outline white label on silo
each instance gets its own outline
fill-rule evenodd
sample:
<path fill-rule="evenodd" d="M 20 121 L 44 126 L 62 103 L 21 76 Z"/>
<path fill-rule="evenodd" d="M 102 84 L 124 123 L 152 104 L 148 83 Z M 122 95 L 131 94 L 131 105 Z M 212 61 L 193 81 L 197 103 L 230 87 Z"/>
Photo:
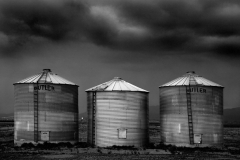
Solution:
<path fill-rule="evenodd" d="M 49 132 L 41 132 L 41 140 L 44 141 L 49 141 Z"/>
<path fill-rule="evenodd" d="M 127 137 L 127 130 L 125 129 L 118 129 L 118 135 L 119 139 L 126 139 Z"/>
<path fill-rule="evenodd" d="M 202 142 L 202 135 L 200 134 L 194 134 L 194 143 L 197 144 L 201 144 Z"/>

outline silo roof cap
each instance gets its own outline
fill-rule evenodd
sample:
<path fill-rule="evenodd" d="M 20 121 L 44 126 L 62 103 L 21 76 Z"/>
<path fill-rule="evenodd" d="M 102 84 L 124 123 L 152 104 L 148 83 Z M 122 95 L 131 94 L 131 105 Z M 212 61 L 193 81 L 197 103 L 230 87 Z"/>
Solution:
<path fill-rule="evenodd" d="M 21 84 L 28 83 L 26 84 L 33 83 L 46 83 L 59 84 L 76 85 L 76 84 L 63 78 L 56 74 L 51 71 L 51 69 L 42 69 L 44 70 L 40 73 L 27 78 L 13 84 Z"/>
<path fill-rule="evenodd" d="M 188 71 L 187 73 L 182 76 L 167 83 L 160 86 L 158 87 L 174 86 L 184 86 L 191 85 L 195 86 L 193 85 L 209 86 L 220 87 L 224 87 L 220 85 L 207 79 L 203 78 L 203 77 L 198 75 L 193 71 Z"/>
<path fill-rule="evenodd" d="M 149 92 L 145 90 L 138 87 L 123 80 L 119 77 L 114 77 L 113 79 L 109 81 L 96 86 L 88 89 L 87 88 L 86 92 L 91 91 L 134 91 L 145 92 Z"/>

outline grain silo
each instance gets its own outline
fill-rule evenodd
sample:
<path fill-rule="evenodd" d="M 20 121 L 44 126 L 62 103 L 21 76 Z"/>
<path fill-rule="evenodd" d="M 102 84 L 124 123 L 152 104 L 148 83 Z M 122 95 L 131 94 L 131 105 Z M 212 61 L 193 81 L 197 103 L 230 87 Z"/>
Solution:
<path fill-rule="evenodd" d="M 103 147 L 116 145 L 117 146 L 129 146 L 142 147 L 147 145 L 149 140 L 148 135 L 148 91 L 144 90 L 129 83 L 125 81 L 118 77 L 115 78 L 107 82 L 86 90 L 87 94 L 87 100 L 88 122 L 88 135 L 87 142 L 93 146 Z"/>
<path fill-rule="evenodd" d="M 15 99 L 14 108 L 14 143 L 17 145 L 30 142 L 35 143 L 41 143 L 46 141 L 54 143 L 61 142 L 68 142 L 73 143 L 78 141 L 78 85 L 75 84 L 61 77 L 54 73 L 49 69 L 44 69 L 43 72 L 25 79 L 14 84 L 14 95 Z"/>
<path fill-rule="evenodd" d="M 170 144 L 178 146 L 185 146 L 190 147 L 197 146 L 201 147 L 210 146 L 221 146 L 223 143 L 223 88 L 222 86 L 204 78 L 198 75 L 193 71 L 191 71 L 182 76 L 159 87 L 160 89 L 160 111 L 161 141 L 166 144 Z"/>

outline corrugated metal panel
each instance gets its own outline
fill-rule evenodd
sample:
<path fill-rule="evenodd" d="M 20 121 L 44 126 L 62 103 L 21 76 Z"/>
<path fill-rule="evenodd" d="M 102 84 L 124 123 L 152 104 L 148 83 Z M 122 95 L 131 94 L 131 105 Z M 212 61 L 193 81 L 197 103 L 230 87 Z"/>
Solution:
<path fill-rule="evenodd" d="M 148 93 L 144 92 L 119 92 L 113 91 L 111 92 L 96 92 L 96 102 L 95 125 L 95 133 L 93 134 L 92 123 L 93 112 L 92 111 L 93 92 L 87 92 L 88 102 L 88 143 L 93 144 L 93 136 L 91 135 L 95 135 L 95 145 L 102 147 L 117 145 L 122 145 L 126 146 L 129 145 L 133 145 L 137 147 L 142 147 L 147 145 L 149 140 L 148 135 Z M 127 139 L 122 139 L 118 137 L 118 129 L 120 129 L 123 128 L 127 130 Z"/>
<path fill-rule="evenodd" d="M 111 81 L 113 82 L 108 84 L 110 85 L 104 90 L 107 91 L 112 91 L 113 90 L 116 83 L 116 81 Z"/>
<path fill-rule="evenodd" d="M 49 140 L 50 138 L 52 142 L 73 142 L 77 140 L 72 141 L 74 138 L 75 140 L 77 136 L 77 132 L 70 131 L 66 131 L 60 132 L 51 131 L 50 133 L 49 131 Z M 34 138 L 34 132 L 30 131 L 26 131 L 22 130 L 23 131 L 18 130 L 17 132 L 16 130 L 14 134 L 17 135 L 19 141 L 20 139 L 21 141 L 22 142 L 27 142 L 34 141 L 33 136 Z M 41 135 L 39 131 L 38 138 L 39 139 L 41 139 Z M 23 140 L 25 141 L 22 141 Z"/>
<path fill-rule="evenodd" d="M 93 140 L 92 135 L 93 131 L 93 127 L 92 122 L 93 124 L 92 116 L 93 118 L 92 114 L 93 116 L 93 92 L 88 92 L 87 97 L 87 107 L 88 123 L 88 128 L 87 137 L 87 141 L 89 144 L 93 144 L 92 138 Z"/>
<path fill-rule="evenodd" d="M 35 75 L 31 77 L 29 77 L 18 82 L 20 83 L 24 83 L 26 81 L 31 81 L 32 82 L 37 79 L 40 78 L 41 75 L 39 74 L 37 75 Z"/>
<path fill-rule="evenodd" d="M 189 80 L 192 84 L 190 84 L 190 85 L 198 85 L 209 86 L 222 87 L 224 87 L 220 85 L 204 78 L 194 73 L 196 72 L 192 71 L 191 72 L 187 72 L 187 74 L 183 75 L 183 76 L 169 82 L 165 84 L 160 86 L 160 87 L 175 86 L 185 86 L 189 84 Z"/>
<path fill-rule="evenodd" d="M 43 72 L 42 72 L 38 74 L 27 78 L 15 83 L 15 84 L 30 83 L 48 83 L 57 84 L 61 84 L 76 85 L 76 84 L 65 79 L 50 71 L 52 70 L 49 69 L 44 69 Z"/>
<path fill-rule="evenodd" d="M 128 85 L 125 85 L 129 88 L 130 88 L 131 91 L 142 91 L 149 92 L 147 91 L 146 91 L 138 87 L 127 82 L 125 82 L 123 83 Z"/>
<path fill-rule="evenodd" d="M 50 132 L 50 142 L 55 141 L 62 142 L 60 141 L 65 141 L 78 142 L 78 86 L 74 85 L 63 85 L 51 84 L 50 86 L 55 90 L 47 90 L 47 87 L 43 87 L 39 90 L 38 99 L 38 132 L 45 131 Z M 27 142 L 33 141 L 34 137 L 34 98 L 33 94 L 34 84 L 21 84 L 14 84 L 14 95 L 15 101 L 14 106 L 15 136 L 15 143 L 22 142 L 19 140 L 23 139 Z M 39 136 L 39 141 L 41 141 L 40 138 Z"/>
<path fill-rule="evenodd" d="M 198 144 L 201 146 L 222 145 L 223 141 L 223 88 L 219 87 L 201 86 L 190 86 L 191 90 L 191 101 L 193 124 L 193 128 L 194 134 L 202 134 L 202 144 Z M 167 144 L 179 145 L 186 146 L 190 146 L 189 135 L 187 106 L 186 87 L 182 86 L 178 86 L 174 87 L 160 87 L 160 121 L 161 131 L 160 133 L 161 137 L 161 141 Z"/>
<path fill-rule="evenodd" d="M 149 92 L 145 90 L 140 88 L 125 81 L 118 77 L 113 78 L 115 79 L 109 81 L 96 86 L 86 90 L 87 91 L 134 91 L 147 92 Z"/>
<path fill-rule="evenodd" d="M 122 84 L 124 83 L 119 83 L 120 86 L 122 90 L 129 90 L 129 87 L 128 89 L 127 85 Z"/>
<path fill-rule="evenodd" d="M 114 88 L 114 90 L 121 91 L 121 89 L 120 84 L 116 82 Z"/>

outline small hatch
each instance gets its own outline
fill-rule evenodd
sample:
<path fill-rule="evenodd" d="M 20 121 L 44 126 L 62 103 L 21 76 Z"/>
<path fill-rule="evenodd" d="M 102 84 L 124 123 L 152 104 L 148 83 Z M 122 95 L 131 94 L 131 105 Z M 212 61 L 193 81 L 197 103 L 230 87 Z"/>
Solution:
<path fill-rule="evenodd" d="M 44 141 L 49 141 L 49 132 L 41 132 L 41 140 Z"/>
<path fill-rule="evenodd" d="M 127 139 L 127 129 L 123 128 L 119 128 L 121 129 L 118 129 L 118 138 L 121 139 Z"/>
<path fill-rule="evenodd" d="M 202 142 L 202 134 L 194 134 L 194 143 L 197 144 L 201 144 Z"/>

